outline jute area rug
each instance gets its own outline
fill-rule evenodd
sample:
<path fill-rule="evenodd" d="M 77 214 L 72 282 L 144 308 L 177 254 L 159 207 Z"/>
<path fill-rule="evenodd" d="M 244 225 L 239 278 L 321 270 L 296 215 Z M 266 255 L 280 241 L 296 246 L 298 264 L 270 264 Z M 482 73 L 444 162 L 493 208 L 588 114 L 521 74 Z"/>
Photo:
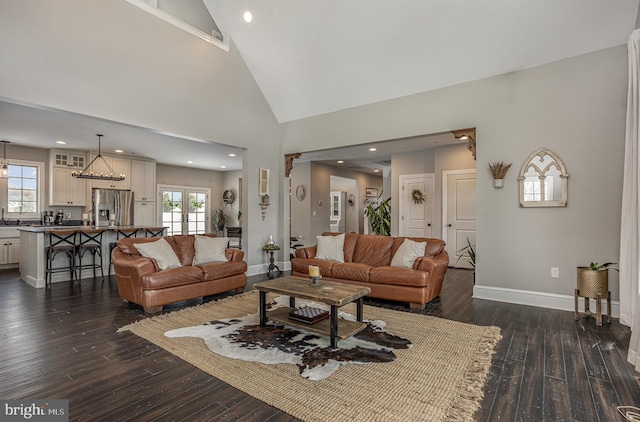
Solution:
<path fill-rule="evenodd" d="M 217 319 L 245 316 L 258 310 L 258 292 L 252 291 L 198 306 L 142 320 L 122 328 L 118 331 L 131 331 L 228 384 L 301 420 L 314 421 L 471 421 L 475 410 L 479 407 L 494 348 L 501 338 L 499 328 L 478 326 L 422 315 L 369 306 L 364 307 L 364 319 L 378 319 L 386 322 L 386 331 L 410 340 L 413 344 L 413 348 L 393 351 L 398 356 L 394 362 L 359 365 L 343 365 L 328 378 L 318 381 L 308 380 L 300 376 L 298 366 L 287 364 L 269 365 L 233 359 L 212 353 L 200 338 L 187 337 L 169 338 L 163 334 L 169 330 L 197 325 Z M 340 310 L 355 314 L 355 304 L 349 304 Z M 267 300 L 273 300 L 275 295 L 267 294 Z"/>

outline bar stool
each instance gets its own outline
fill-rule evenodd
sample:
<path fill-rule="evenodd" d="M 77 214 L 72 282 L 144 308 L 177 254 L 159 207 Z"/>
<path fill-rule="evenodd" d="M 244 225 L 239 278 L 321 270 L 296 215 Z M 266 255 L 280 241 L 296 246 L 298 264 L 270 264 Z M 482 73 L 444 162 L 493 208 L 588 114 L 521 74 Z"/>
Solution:
<path fill-rule="evenodd" d="M 161 237 L 164 235 L 165 227 L 147 227 L 145 230 L 145 237 Z"/>
<path fill-rule="evenodd" d="M 137 237 L 138 228 L 115 228 L 116 234 L 116 242 L 110 242 L 109 261 L 109 265 L 108 267 L 110 271 L 112 263 L 112 259 L 111 255 L 114 249 L 117 245 L 117 241 L 124 238 L 128 238 Z"/>
<path fill-rule="evenodd" d="M 100 268 L 102 277 L 104 278 L 101 250 L 102 250 L 102 235 L 105 230 L 97 229 L 78 230 L 79 237 L 76 246 L 76 254 L 78 258 L 78 262 L 76 268 L 78 274 L 77 281 L 79 283 L 81 279 L 82 268 L 93 268 L 93 277 L 96 278 L 96 269 Z M 92 257 L 92 262 L 89 264 L 82 264 L 83 257 L 88 251 Z M 96 257 L 98 257 L 100 261 L 96 262 Z"/>
<path fill-rule="evenodd" d="M 44 232 L 48 239 L 48 245 L 46 251 L 45 287 L 51 289 L 52 275 L 53 273 L 69 271 L 71 279 L 71 281 L 76 280 L 75 273 L 75 261 L 77 230 L 49 230 Z M 67 266 L 53 267 L 53 261 L 59 253 L 63 253 L 67 255 L 69 262 Z"/>

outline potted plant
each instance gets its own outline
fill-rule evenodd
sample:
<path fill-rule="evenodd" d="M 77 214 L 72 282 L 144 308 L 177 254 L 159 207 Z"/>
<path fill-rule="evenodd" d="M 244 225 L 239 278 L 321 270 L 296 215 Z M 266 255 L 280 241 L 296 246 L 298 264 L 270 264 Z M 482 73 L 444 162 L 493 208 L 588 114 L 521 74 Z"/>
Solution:
<path fill-rule="evenodd" d="M 512 164 L 506 164 L 502 162 L 490 163 L 489 167 L 494 180 L 494 187 L 499 188 L 503 188 L 503 180 L 505 176 L 511 165 Z"/>
<path fill-rule="evenodd" d="M 369 201 L 367 206 L 365 209 L 365 214 L 368 218 L 371 229 L 374 234 L 388 236 L 390 235 L 391 218 L 390 209 L 390 197 L 386 200 L 380 200 L 383 192 L 382 190 L 375 200 Z"/>
<path fill-rule="evenodd" d="M 473 246 L 471 244 L 469 238 L 467 238 L 467 245 L 457 252 L 461 252 L 456 261 L 457 262 L 464 257 L 467 257 L 469 263 L 472 267 L 474 271 L 473 270 L 474 283 L 475 285 L 475 277 L 476 257 L 476 253 Z"/>
<path fill-rule="evenodd" d="M 609 262 L 604 264 L 600 264 L 592 262 L 588 267 L 577 267 L 577 287 L 580 296 L 592 298 L 596 299 L 598 294 L 600 294 L 600 298 L 607 299 L 609 294 L 608 283 L 608 270 L 611 269 L 618 271 L 618 269 L 611 267 L 617 263 Z"/>
<path fill-rule="evenodd" d="M 214 226 L 216 231 L 223 231 L 227 221 L 227 217 L 225 212 L 223 208 L 216 208 L 213 212 L 213 220 Z"/>

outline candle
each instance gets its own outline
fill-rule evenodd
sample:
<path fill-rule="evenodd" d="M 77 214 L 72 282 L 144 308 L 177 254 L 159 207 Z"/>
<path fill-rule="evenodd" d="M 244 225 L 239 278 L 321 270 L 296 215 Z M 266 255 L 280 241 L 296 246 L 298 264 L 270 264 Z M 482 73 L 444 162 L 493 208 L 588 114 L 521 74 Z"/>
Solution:
<path fill-rule="evenodd" d="M 310 265 L 309 266 L 309 276 L 312 277 L 319 277 L 320 275 L 320 269 L 318 266 Z"/>
<path fill-rule="evenodd" d="M 87 213 L 83 213 L 82 216 L 82 220 L 88 220 L 88 215 Z"/>

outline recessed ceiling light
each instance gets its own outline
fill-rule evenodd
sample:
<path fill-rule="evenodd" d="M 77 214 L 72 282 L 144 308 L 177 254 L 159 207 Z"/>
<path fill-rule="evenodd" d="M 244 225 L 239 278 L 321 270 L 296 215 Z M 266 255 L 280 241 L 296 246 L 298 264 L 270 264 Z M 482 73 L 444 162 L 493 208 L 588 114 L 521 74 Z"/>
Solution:
<path fill-rule="evenodd" d="M 56 141 L 56 144 L 64 145 L 67 143 L 64 141 Z"/>
<path fill-rule="evenodd" d="M 189 164 L 192 164 L 194 162 L 190 160 L 186 162 Z"/>
<path fill-rule="evenodd" d="M 224 169 L 228 168 L 224 165 L 223 164 L 220 168 Z"/>
<path fill-rule="evenodd" d="M 120 149 L 116 149 L 115 152 L 118 153 L 123 153 L 124 151 Z"/>
<path fill-rule="evenodd" d="M 251 23 L 252 21 L 252 13 L 249 11 L 245 11 L 243 15 L 243 18 L 246 23 Z"/>
<path fill-rule="evenodd" d="M 345 162 L 342 160 L 338 160 L 337 162 L 338 164 L 342 164 Z"/>
<path fill-rule="evenodd" d="M 237 156 L 236 155 L 235 153 L 229 153 L 228 156 L 233 157 Z"/>
<path fill-rule="evenodd" d="M 459 139 L 462 140 L 468 140 L 468 136 L 466 135 L 461 136 Z"/>
<path fill-rule="evenodd" d="M 379 172 L 379 169 L 375 169 L 373 170 L 375 173 Z"/>
<path fill-rule="evenodd" d="M 368 151 L 373 152 L 378 150 L 374 147 L 372 147 L 368 149 L 370 150 Z"/>

